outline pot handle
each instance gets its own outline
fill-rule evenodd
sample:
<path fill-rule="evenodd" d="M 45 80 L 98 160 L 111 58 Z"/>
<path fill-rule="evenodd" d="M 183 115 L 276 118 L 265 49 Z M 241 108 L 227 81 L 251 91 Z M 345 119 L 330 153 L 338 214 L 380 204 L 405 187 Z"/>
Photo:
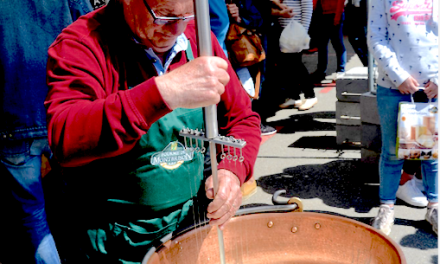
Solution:
<path fill-rule="evenodd" d="M 291 198 L 287 201 L 278 201 L 277 199 L 279 195 L 286 193 L 286 190 L 278 190 L 273 194 L 272 201 L 274 205 L 261 206 L 245 208 L 241 208 L 236 212 L 235 216 L 239 216 L 244 215 L 260 213 L 279 212 L 303 212 L 303 206 L 302 202 L 299 198 L 295 197 Z"/>

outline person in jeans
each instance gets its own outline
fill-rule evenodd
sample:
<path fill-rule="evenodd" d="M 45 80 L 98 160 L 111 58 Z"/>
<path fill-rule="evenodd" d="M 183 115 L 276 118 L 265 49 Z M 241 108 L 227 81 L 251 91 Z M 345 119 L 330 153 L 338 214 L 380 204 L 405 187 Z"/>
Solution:
<path fill-rule="evenodd" d="M 434 5 L 437 1 L 428 0 L 426 1 L 410 0 L 405 2 L 401 1 L 376 1 L 369 16 L 368 43 L 369 49 L 378 65 L 379 70 L 377 96 L 378 109 L 382 136 L 382 149 L 379 166 L 380 180 L 379 198 L 381 203 L 378 214 L 372 221 L 372 226 L 382 231 L 386 234 L 390 234 L 394 221 L 394 206 L 401 176 L 401 172 L 404 161 L 396 158 L 397 115 L 400 102 L 411 102 L 411 96 L 414 96 L 414 101 L 425 101 L 437 98 L 438 90 L 438 8 Z M 428 204 L 425 219 L 432 224 L 435 233 L 438 229 L 438 160 L 421 160 L 423 184 L 427 195 Z"/>
<path fill-rule="evenodd" d="M 45 201 L 42 185 L 41 168 L 43 154 L 47 157 L 51 157 L 51 152 L 48 146 L 45 109 L 43 103 L 48 91 L 46 80 L 47 49 L 61 31 L 81 15 L 93 10 L 88 0 L 10 0 L 0 2 L 0 61 L 0 89 L 1 93 L 0 112 L 1 119 L 0 126 L 0 221 L 1 225 L 0 234 L 0 262 L 4 264 L 11 263 L 60 263 L 60 259 L 50 230 L 46 220 Z"/>
<path fill-rule="evenodd" d="M 345 17 L 344 26 L 344 32 L 348 37 L 349 42 L 358 56 L 364 67 L 368 67 L 368 50 L 366 37 L 367 31 L 367 22 L 368 18 L 367 11 L 367 0 L 347 0 L 348 2 L 345 8 L 344 13 Z"/>
<path fill-rule="evenodd" d="M 316 35 L 318 39 L 316 39 L 318 51 L 318 63 L 316 71 L 312 75 L 313 82 L 318 83 L 325 79 L 328 62 L 328 43 L 331 42 L 336 53 L 337 63 L 337 67 L 336 71 L 338 76 L 345 72 L 346 60 L 346 49 L 343 40 L 344 5 L 345 0 L 314 0 L 314 19 L 318 20 L 317 24 L 318 24 Z"/>

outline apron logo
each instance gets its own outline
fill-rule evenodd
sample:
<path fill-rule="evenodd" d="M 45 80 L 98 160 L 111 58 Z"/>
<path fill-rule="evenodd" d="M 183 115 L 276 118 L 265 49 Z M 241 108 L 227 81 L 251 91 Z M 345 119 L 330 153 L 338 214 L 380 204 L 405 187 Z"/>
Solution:
<path fill-rule="evenodd" d="M 177 169 L 179 167 L 185 162 L 183 161 L 189 161 L 193 159 L 194 155 L 194 151 L 186 149 L 181 142 L 176 141 L 170 143 L 165 147 L 163 151 L 153 154 L 151 160 L 151 165 L 159 165 L 166 169 L 171 170 Z"/>

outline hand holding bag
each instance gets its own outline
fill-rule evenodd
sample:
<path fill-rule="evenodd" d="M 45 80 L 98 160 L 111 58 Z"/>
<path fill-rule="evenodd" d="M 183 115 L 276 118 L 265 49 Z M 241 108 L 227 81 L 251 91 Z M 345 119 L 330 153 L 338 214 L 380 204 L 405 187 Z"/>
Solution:
<path fill-rule="evenodd" d="M 279 43 L 281 52 L 286 53 L 298 53 L 305 49 L 309 49 L 310 38 L 305 29 L 302 25 L 293 19 L 289 23 L 283 30 L 280 37 Z"/>
<path fill-rule="evenodd" d="M 399 104 L 399 108 L 396 148 L 396 155 L 398 159 L 419 160 L 433 160 L 438 158 L 438 125 L 437 118 L 438 106 L 437 102 L 419 103 L 414 103 L 413 97 L 411 102 L 402 102 Z"/>

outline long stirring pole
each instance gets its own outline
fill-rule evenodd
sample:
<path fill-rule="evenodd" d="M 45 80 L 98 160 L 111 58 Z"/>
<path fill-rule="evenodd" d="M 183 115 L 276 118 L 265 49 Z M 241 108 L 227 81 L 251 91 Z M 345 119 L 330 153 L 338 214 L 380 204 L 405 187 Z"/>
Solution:
<path fill-rule="evenodd" d="M 197 35 L 198 52 L 199 56 L 212 56 L 212 50 L 211 35 L 209 11 L 209 5 L 208 0 L 195 0 L 195 11 Z M 218 130 L 216 105 L 212 105 L 204 108 L 206 132 L 206 136 L 208 139 L 213 139 L 219 135 Z M 218 190 L 218 177 L 217 172 L 216 151 L 216 147 L 214 142 L 210 140 L 209 143 L 211 162 L 214 190 L 214 195 L 216 195 Z M 225 264 L 225 255 L 223 233 L 217 226 L 217 231 L 219 244 L 220 264 Z"/>

